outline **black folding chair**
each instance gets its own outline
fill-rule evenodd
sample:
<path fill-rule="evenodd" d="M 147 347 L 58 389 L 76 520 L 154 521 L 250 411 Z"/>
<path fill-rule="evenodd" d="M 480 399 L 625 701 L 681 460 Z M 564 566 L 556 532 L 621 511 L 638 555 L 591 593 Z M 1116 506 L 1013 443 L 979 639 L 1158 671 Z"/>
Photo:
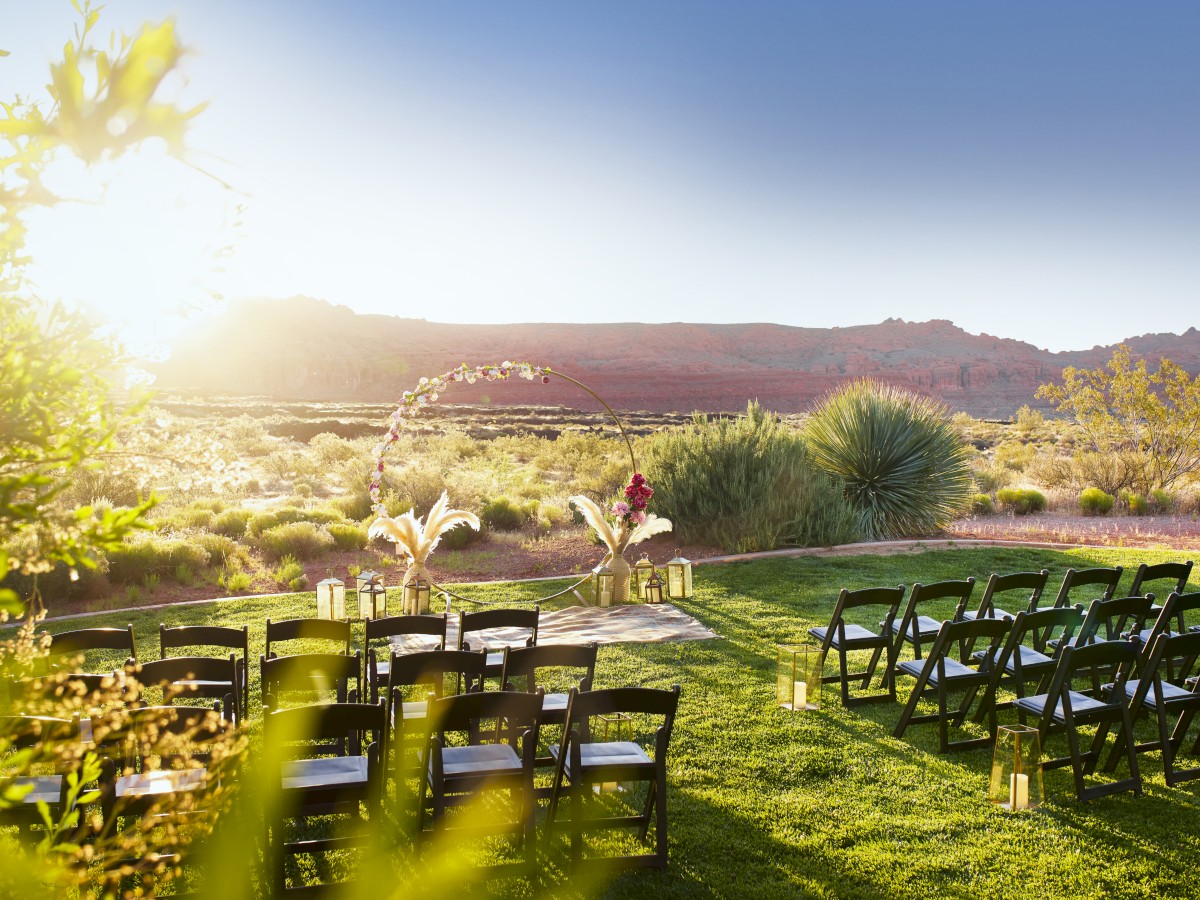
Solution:
<path fill-rule="evenodd" d="M 840 682 L 843 707 L 848 707 L 866 703 L 896 700 L 895 686 L 890 671 L 893 624 L 905 593 L 905 585 L 894 588 L 870 588 L 850 591 L 843 588 L 840 592 L 829 626 L 809 628 L 809 634 L 821 641 L 821 653 L 827 655 L 831 649 L 837 652 L 839 661 L 839 674 L 823 676 L 822 683 Z M 848 622 L 846 616 L 848 611 L 878 606 L 884 608 L 885 615 L 878 633 L 861 624 Z M 880 659 L 885 654 L 885 667 L 880 686 L 885 692 L 871 695 L 850 697 L 849 682 L 861 680 L 861 690 L 869 690 Z M 849 673 L 848 654 L 857 651 L 869 651 L 871 655 L 865 670 Z"/>
<path fill-rule="evenodd" d="M 571 839 L 571 861 L 575 867 L 590 863 L 605 867 L 617 866 L 666 868 L 668 859 L 667 831 L 666 760 L 680 693 L 678 684 L 669 690 L 629 687 L 586 692 L 570 691 L 562 746 L 551 745 L 550 750 L 557 762 L 546 825 L 548 831 L 568 829 Z M 655 829 L 654 849 L 651 853 L 599 858 L 584 858 L 584 831 L 636 827 L 643 842 L 646 838 L 652 823 Z M 584 803 L 597 800 L 593 789 L 612 782 L 646 785 L 646 799 L 639 814 L 584 817 Z M 637 740 L 597 741 L 590 722 L 593 718 L 618 715 L 647 716 L 662 722 L 653 732 L 653 757 Z M 561 802 L 569 803 L 569 818 L 565 823 L 558 820 L 558 808 Z"/>
<path fill-rule="evenodd" d="M 367 666 L 367 682 L 372 702 L 376 702 L 388 682 L 390 659 L 393 652 L 403 653 L 430 650 L 444 650 L 448 618 L 444 615 L 403 615 L 367 620 L 365 624 L 365 643 Z M 391 638 L 427 638 L 426 645 L 395 651 Z M 377 647 L 372 642 L 379 642 L 381 646 Z"/>
<path fill-rule="evenodd" d="M 239 677 L 240 669 L 235 654 L 230 654 L 227 658 L 211 657 L 173 657 L 145 662 L 129 667 L 126 675 L 136 681 L 141 688 L 156 687 L 162 691 L 161 705 L 173 705 L 178 700 L 218 698 L 219 708 L 228 721 L 238 723 L 244 721 L 245 710 L 241 707 Z"/>
<path fill-rule="evenodd" d="M 1072 766 L 1077 797 L 1083 801 L 1127 790 L 1142 794 L 1142 785 L 1134 742 L 1132 719 L 1125 686 L 1137 662 L 1137 650 L 1131 642 L 1114 640 L 1083 646 L 1065 646 L 1048 692 L 1017 699 L 1016 705 L 1023 723 L 1027 715 L 1037 716 L 1039 734 L 1044 752 L 1052 726 L 1060 726 L 1066 731 L 1070 755 L 1042 763 L 1044 769 Z M 1084 778 L 1094 772 L 1102 754 L 1108 733 L 1113 723 L 1119 726 L 1114 752 L 1123 751 L 1128 758 L 1130 777 L 1099 785 L 1087 786 Z M 1111 668 L 1115 674 L 1113 683 L 1101 696 L 1089 696 L 1071 689 L 1078 672 L 1093 672 L 1098 668 Z M 1081 754 L 1079 727 L 1094 724 L 1097 728 L 1088 751 Z"/>
<path fill-rule="evenodd" d="M 966 597 L 960 602 L 954 616 L 955 621 L 970 620 L 981 618 L 1014 618 L 1014 614 L 996 605 L 997 599 L 1003 595 L 1019 591 L 1022 595 L 1019 603 L 1012 606 L 1019 611 L 1036 609 L 1046 584 L 1049 570 L 1043 569 L 1038 572 L 1022 572 L 1005 575 L 993 573 L 989 578 L 977 610 L 968 610 Z M 960 661 L 965 663 L 973 650 L 974 642 L 969 640 L 960 649 Z"/>
<path fill-rule="evenodd" d="M 318 641 L 327 644 L 320 652 L 338 652 L 349 655 L 352 641 L 352 629 L 348 621 L 313 618 L 301 618 L 279 621 L 266 620 L 265 653 L 267 657 L 278 655 L 273 645 L 288 641 Z"/>
<path fill-rule="evenodd" d="M 502 673 L 505 648 L 512 646 L 535 646 L 537 642 L 540 607 L 535 605 L 533 609 L 505 608 L 460 613 L 458 637 L 458 649 L 468 651 L 483 648 L 487 653 L 486 678 L 499 677 Z M 495 629 L 502 629 L 528 632 L 528 637 L 510 634 L 500 637 L 484 633 Z"/>
<path fill-rule="evenodd" d="M 890 629 L 886 620 L 880 623 L 881 630 L 892 639 L 888 668 L 889 678 L 894 678 L 900 651 L 905 642 L 913 644 L 914 660 L 922 659 L 922 644 L 931 643 L 936 637 L 944 620 L 950 620 L 953 614 L 948 614 L 939 619 L 921 614 L 921 609 L 937 601 L 954 601 L 956 607 L 968 601 L 976 580 L 972 577 L 964 580 L 952 580 L 929 584 L 917 583 L 913 585 L 902 617 L 898 625 L 893 621 Z"/>
<path fill-rule="evenodd" d="M 72 680 L 80 682 L 88 693 L 98 691 L 106 680 L 112 680 L 128 661 L 136 661 L 136 649 L 132 624 L 123 628 L 97 627 L 59 633 L 52 636 L 49 651 L 51 664 L 59 668 L 70 667 Z M 79 668 L 85 661 L 86 654 L 93 651 L 115 651 L 123 656 L 119 661 L 110 653 L 114 666 L 104 671 L 84 671 Z"/>
<path fill-rule="evenodd" d="M 925 659 L 906 660 L 898 664 L 896 672 L 914 677 L 915 683 L 894 731 L 894 737 L 902 738 L 909 725 L 936 722 L 939 726 L 939 750 L 943 753 L 989 745 L 994 741 L 997 725 L 994 697 L 996 686 L 993 666 L 1001 645 L 1009 633 L 1012 623 L 1010 618 L 981 618 L 973 621 L 943 622 Z M 949 723 L 960 728 L 965 720 L 976 692 L 981 687 L 985 689 L 980 702 L 989 719 L 989 737 L 956 740 L 949 740 Z M 988 639 L 988 649 L 982 652 L 975 668 L 954 659 L 951 654 L 955 646 L 964 640 Z M 916 715 L 916 709 L 927 687 L 936 689 L 938 710 L 935 714 Z M 952 716 L 948 710 L 948 696 L 950 691 L 964 691 L 964 698 Z"/>
<path fill-rule="evenodd" d="M 171 655 L 168 651 L 177 651 L 182 649 L 217 648 L 239 651 L 237 679 L 239 690 L 239 717 L 250 715 L 248 670 L 250 661 L 248 635 L 248 626 L 234 627 L 195 625 L 168 627 L 160 623 L 160 656 L 165 658 Z M 191 685 L 196 696 L 209 696 L 215 699 L 223 699 L 215 694 L 195 693 L 197 689 L 204 689 L 202 685 Z M 191 652 L 188 656 L 214 655 Z M 220 690 L 220 685 L 215 685 L 213 691 Z"/>

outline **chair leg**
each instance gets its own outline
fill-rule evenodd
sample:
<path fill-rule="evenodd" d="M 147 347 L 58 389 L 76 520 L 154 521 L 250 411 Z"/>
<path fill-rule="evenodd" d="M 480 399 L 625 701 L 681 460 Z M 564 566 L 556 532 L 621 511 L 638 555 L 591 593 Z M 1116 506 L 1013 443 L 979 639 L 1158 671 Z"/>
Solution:
<path fill-rule="evenodd" d="M 576 867 L 581 863 L 583 856 L 583 794 L 587 787 L 586 782 L 583 781 L 581 772 L 579 782 L 572 781 L 571 788 L 571 826 L 570 830 L 571 844 L 571 864 Z"/>
<path fill-rule="evenodd" d="M 1081 801 L 1087 800 L 1087 790 L 1084 780 L 1083 763 L 1080 757 L 1078 735 L 1073 721 L 1069 721 L 1066 726 L 1070 756 L 1077 797 Z"/>
<path fill-rule="evenodd" d="M 652 784 L 656 797 L 656 855 L 659 868 L 665 869 L 667 865 L 667 819 L 665 777 L 665 766 L 661 766 Z M 662 786 L 658 787 L 661 780 Z"/>
<path fill-rule="evenodd" d="M 947 693 L 944 681 L 940 680 L 937 686 L 938 702 L 938 715 L 940 750 L 943 754 L 949 752 L 949 741 L 947 707 Z"/>

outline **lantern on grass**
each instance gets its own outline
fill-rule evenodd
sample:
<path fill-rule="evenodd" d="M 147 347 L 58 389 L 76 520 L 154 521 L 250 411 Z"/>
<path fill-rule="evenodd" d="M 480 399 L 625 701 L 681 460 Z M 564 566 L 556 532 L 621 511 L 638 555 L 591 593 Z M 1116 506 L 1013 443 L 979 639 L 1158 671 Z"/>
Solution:
<path fill-rule="evenodd" d="M 403 605 L 405 613 L 410 615 L 427 614 L 430 608 L 430 597 L 431 591 L 429 582 L 419 576 L 415 576 L 404 585 Z M 449 608 L 449 600 L 447 596 L 447 608 Z"/>
<path fill-rule="evenodd" d="M 636 595 L 639 599 L 646 600 L 646 586 L 649 578 L 655 571 L 654 565 L 649 558 L 647 553 L 642 553 L 640 559 L 632 566 L 633 571 L 634 587 Z"/>
<path fill-rule="evenodd" d="M 328 578 L 318 583 L 316 587 L 317 617 L 325 619 L 342 620 L 346 619 L 345 584 L 338 578 Z"/>
<path fill-rule="evenodd" d="M 803 644 L 796 646 L 779 646 L 778 651 L 777 682 L 777 698 L 779 706 L 796 711 L 811 711 L 820 710 L 824 663 L 824 655 L 819 645 Z"/>
<path fill-rule="evenodd" d="M 369 585 L 377 583 L 382 585 L 383 581 L 383 574 L 372 570 L 367 570 L 359 573 L 355 578 L 356 586 L 356 590 L 361 593 Z"/>
<path fill-rule="evenodd" d="M 611 606 L 614 594 L 615 578 L 613 570 L 606 565 L 601 565 L 595 572 L 596 602 L 599 607 L 607 608 Z"/>
<path fill-rule="evenodd" d="M 646 584 L 644 599 L 648 603 L 657 604 L 663 602 L 664 587 L 662 578 L 654 571 L 649 577 Z"/>
<path fill-rule="evenodd" d="M 988 800 L 1011 812 L 1035 809 L 1042 803 L 1043 793 L 1040 738 L 1037 728 L 1015 724 L 998 727 L 993 763 L 989 785 Z"/>
<path fill-rule="evenodd" d="M 599 740 L 604 743 L 628 741 L 632 740 L 632 719 L 630 715 L 623 713 L 613 713 L 606 715 L 598 715 L 599 727 L 593 730 L 593 739 L 599 731 Z M 597 793 L 613 793 L 623 790 L 618 782 L 601 782 L 592 789 Z"/>
<path fill-rule="evenodd" d="M 667 571 L 667 578 L 668 594 L 671 599 L 687 599 L 693 597 L 692 576 L 692 569 L 690 561 L 682 557 L 681 550 L 677 549 L 675 558 L 671 559 L 666 565 Z"/>
<path fill-rule="evenodd" d="M 381 581 L 373 581 L 359 587 L 358 591 L 359 619 L 378 619 L 386 616 L 386 590 Z"/>

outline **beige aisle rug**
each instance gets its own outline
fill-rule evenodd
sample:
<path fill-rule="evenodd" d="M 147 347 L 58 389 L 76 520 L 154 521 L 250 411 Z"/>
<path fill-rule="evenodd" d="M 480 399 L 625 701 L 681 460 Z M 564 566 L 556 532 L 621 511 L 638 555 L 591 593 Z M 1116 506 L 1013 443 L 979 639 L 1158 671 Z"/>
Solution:
<path fill-rule="evenodd" d="M 539 621 L 538 644 L 573 644 L 594 642 L 598 644 L 675 642 L 719 638 L 717 634 L 671 604 L 635 604 L 604 609 L 580 606 L 541 613 Z M 523 645 L 528 636 L 528 631 L 519 629 L 492 629 L 472 635 L 489 648 Z M 393 645 L 402 650 L 423 649 L 429 645 L 421 638 L 393 637 Z M 458 616 L 452 615 L 448 624 L 446 647 L 457 647 Z"/>

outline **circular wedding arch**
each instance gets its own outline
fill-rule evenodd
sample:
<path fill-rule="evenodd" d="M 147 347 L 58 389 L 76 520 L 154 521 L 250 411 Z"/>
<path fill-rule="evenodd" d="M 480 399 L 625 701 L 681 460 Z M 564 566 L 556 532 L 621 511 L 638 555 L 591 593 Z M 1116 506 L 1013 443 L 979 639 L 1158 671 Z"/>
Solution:
<path fill-rule="evenodd" d="M 391 424 L 385 439 L 375 447 L 376 462 L 370 486 L 372 505 L 378 515 L 386 515 L 386 509 L 381 499 L 382 477 L 386 468 L 385 457 L 390 446 L 397 441 L 404 426 L 440 398 L 442 393 L 454 384 L 465 383 L 508 381 L 514 374 L 522 379 L 548 384 L 552 378 L 562 379 L 582 390 L 599 402 L 617 427 L 626 446 L 632 473 L 638 472 L 633 445 L 625 426 L 611 406 L 591 388 L 574 378 L 545 366 L 536 366 L 526 362 L 516 363 L 506 361 L 498 365 L 462 365 L 439 376 L 420 378 L 414 390 L 403 393 L 400 405 L 391 415 Z M 545 602 L 574 592 L 593 576 L 589 573 L 561 591 L 533 600 L 503 602 L 524 604 Z M 431 581 L 431 587 L 447 597 L 478 605 L 494 605 L 489 602 L 465 597 Z"/>

